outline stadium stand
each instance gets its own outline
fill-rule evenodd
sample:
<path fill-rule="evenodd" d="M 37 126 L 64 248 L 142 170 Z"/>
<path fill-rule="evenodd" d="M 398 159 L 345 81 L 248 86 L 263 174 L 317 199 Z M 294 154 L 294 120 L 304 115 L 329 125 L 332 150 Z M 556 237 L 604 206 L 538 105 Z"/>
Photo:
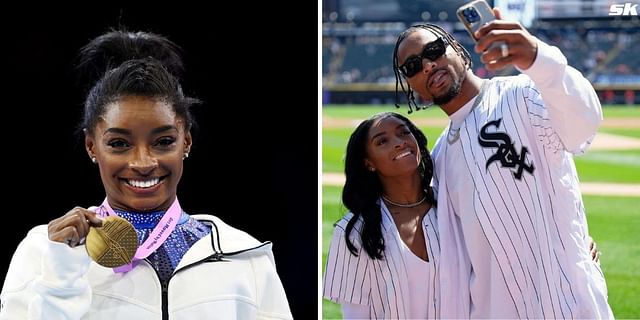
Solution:
<path fill-rule="evenodd" d="M 605 101 L 608 96 L 611 103 L 640 103 L 640 21 L 637 16 L 626 19 L 613 19 L 606 17 L 586 17 L 566 19 L 534 19 L 529 31 L 547 43 L 559 47 L 568 58 L 570 65 L 579 70 L 592 82 Z M 359 102 L 357 101 L 340 101 L 339 97 L 347 96 L 348 92 L 353 91 L 352 99 L 357 100 L 368 91 L 373 93 L 380 99 L 395 88 L 395 80 L 392 68 L 391 59 L 396 37 L 403 29 L 417 22 L 384 20 L 378 13 L 376 21 L 340 21 L 340 19 L 323 19 L 322 60 L 323 90 L 333 91 L 328 96 L 330 102 Z M 475 73 L 483 77 L 489 77 L 494 75 L 483 68 L 478 55 L 473 52 L 474 42 L 453 16 L 439 14 L 440 21 L 435 22 L 451 32 L 472 54 Z M 436 12 L 443 10 L 454 13 L 458 3 L 453 3 L 446 7 L 437 7 L 430 15 L 428 5 L 414 10 L 423 10 L 422 17 L 438 18 Z M 514 67 L 499 71 L 498 75 L 509 75 L 517 73 Z M 325 17 L 336 18 L 328 12 Z M 396 12 L 391 14 L 396 18 L 400 15 Z M 363 4 L 368 1 L 360 0 Z"/>

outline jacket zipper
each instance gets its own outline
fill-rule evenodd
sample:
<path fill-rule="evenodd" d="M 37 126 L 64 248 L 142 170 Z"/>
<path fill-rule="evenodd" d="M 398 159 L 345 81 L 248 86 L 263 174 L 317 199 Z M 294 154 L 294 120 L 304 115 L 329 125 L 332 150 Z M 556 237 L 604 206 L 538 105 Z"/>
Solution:
<path fill-rule="evenodd" d="M 171 277 L 167 280 L 166 284 L 163 284 L 157 271 L 152 267 L 157 277 L 161 284 L 162 294 L 162 320 L 169 320 L 168 309 L 168 287 L 169 283 L 175 274 L 183 270 L 205 262 L 215 262 L 222 261 L 223 256 L 230 256 L 234 255 L 251 250 L 256 249 L 268 244 L 268 242 L 256 247 L 244 250 L 233 252 L 228 254 L 224 254 L 219 252 L 214 252 L 214 254 L 210 256 L 183 267 L 175 271 Z M 145 258 L 144 260 L 151 266 L 151 263 Z"/>
<path fill-rule="evenodd" d="M 166 284 L 162 284 L 162 318 L 163 320 L 167 320 L 169 319 L 168 312 L 168 282 L 171 280 L 169 279 Z"/>
<path fill-rule="evenodd" d="M 162 320 L 169 320 L 168 309 L 168 287 L 169 283 L 175 274 L 181 271 L 192 267 L 202 263 L 209 262 L 214 262 L 223 261 L 223 256 L 231 256 L 239 254 L 260 248 L 271 243 L 269 240 L 255 247 L 228 253 L 219 252 L 215 250 L 215 246 L 213 249 L 214 253 L 210 256 L 183 267 L 179 269 L 174 271 L 170 278 L 167 280 L 166 284 L 163 284 L 157 271 L 153 267 L 147 258 L 143 259 L 149 264 L 156 274 L 157 277 L 161 284 L 162 292 Z"/>
<path fill-rule="evenodd" d="M 146 258 L 142 260 L 148 263 L 151 268 L 155 273 L 161 285 L 161 292 L 162 290 L 161 299 L 162 318 L 163 320 L 167 320 L 169 319 L 168 312 L 168 285 L 172 277 L 172 276 L 168 279 L 166 284 L 162 283 L 159 274 L 155 269 L 147 258 Z"/>
<path fill-rule="evenodd" d="M 162 319 L 165 320 L 169 320 L 168 307 L 168 287 L 169 283 L 175 274 L 180 271 L 184 269 L 206 261 L 210 261 L 211 257 L 216 259 L 212 261 L 222 261 L 222 254 L 215 252 L 213 255 L 198 261 L 192 264 L 175 271 L 172 275 L 167 281 L 166 284 L 161 281 L 158 273 L 152 266 L 151 269 L 153 269 L 157 277 L 161 284 L 161 289 L 162 293 L 161 297 Z M 151 266 L 151 263 L 145 258 L 144 260 Z"/>

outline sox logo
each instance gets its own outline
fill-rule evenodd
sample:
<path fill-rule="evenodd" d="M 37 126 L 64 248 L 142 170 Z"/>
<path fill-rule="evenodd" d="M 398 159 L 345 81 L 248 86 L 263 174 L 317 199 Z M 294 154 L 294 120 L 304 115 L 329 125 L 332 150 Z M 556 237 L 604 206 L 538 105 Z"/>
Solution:
<path fill-rule="evenodd" d="M 489 165 L 495 161 L 500 161 L 502 167 L 511 168 L 516 168 L 515 172 L 511 171 L 516 179 L 521 180 L 524 169 L 529 173 L 532 174 L 535 168 L 532 162 L 528 165 L 525 161 L 526 155 L 528 151 L 527 147 L 523 146 L 519 155 L 516 150 L 509 135 L 504 132 L 495 132 L 491 133 L 486 130 L 491 126 L 495 126 L 496 130 L 499 129 L 502 119 L 502 118 L 489 122 L 482 127 L 478 139 L 479 144 L 485 148 L 498 148 L 495 154 L 490 157 L 486 163 L 486 167 L 488 170 Z"/>

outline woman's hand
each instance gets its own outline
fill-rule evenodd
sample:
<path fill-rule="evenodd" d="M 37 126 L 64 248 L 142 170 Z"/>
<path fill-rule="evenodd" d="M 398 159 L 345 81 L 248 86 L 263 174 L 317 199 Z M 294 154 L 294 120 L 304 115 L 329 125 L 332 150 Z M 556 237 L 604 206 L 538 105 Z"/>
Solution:
<path fill-rule="evenodd" d="M 48 236 L 51 241 L 65 243 L 71 247 L 77 246 L 87 235 L 91 226 L 96 227 L 102 226 L 102 220 L 98 217 L 97 217 L 95 212 L 79 207 L 75 207 L 63 216 L 53 220 L 48 225 Z"/>
<path fill-rule="evenodd" d="M 593 240 L 593 238 L 589 237 L 590 238 L 590 242 L 589 247 L 590 251 L 593 261 L 599 263 L 599 259 L 601 254 L 602 253 L 598 251 L 596 243 Z"/>

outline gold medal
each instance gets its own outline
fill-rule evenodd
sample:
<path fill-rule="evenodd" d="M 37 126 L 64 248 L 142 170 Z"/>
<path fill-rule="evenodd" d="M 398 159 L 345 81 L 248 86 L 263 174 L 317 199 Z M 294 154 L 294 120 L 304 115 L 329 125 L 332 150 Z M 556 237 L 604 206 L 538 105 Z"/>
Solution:
<path fill-rule="evenodd" d="M 102 227 L 97 228 L 91 227 L 86 239 L 86 249 L 89 255 L 96 263 L 109 268 L 119 267 L 130 263 L 138 248 L 138 239 L 134 227 L 126 220 L 116 216 L 109 216 L 103 219 Z"/>

